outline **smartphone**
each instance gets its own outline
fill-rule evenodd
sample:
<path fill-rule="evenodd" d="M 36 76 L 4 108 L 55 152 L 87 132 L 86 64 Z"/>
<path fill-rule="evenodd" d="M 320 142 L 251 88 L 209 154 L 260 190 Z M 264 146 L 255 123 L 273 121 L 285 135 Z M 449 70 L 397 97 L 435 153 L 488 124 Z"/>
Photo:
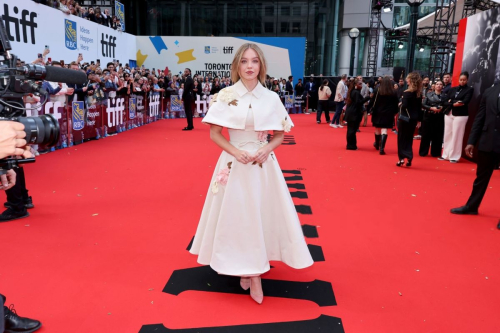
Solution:
<path fill-rule="evenodd" d="M 45 49 L 47 50 L 51 49 L 49 47 L 49 45 L 45 45 Z"/>
<path fill-rule="evenodd" d="M 63 68 L 64 66 L 64 60 L 60 60 L 60 63 Z"/>
<path fill-rule="evenodd" d="M 97 64 L 100 64 L 100 59 L 95 60 L 97 61 Z"/>
<path fill-rule="evenodd" d="M 48 60 L 49 65 L 52 61 L 50 57 L 49 56 Z"/>
<path fill-rule="evenodd" d="M 82 57 L 82 53 L 79 53 L 79 57 Z"/>
<path fill-rule="evenodd" d="M 41 59 L 43 58 L 43 55 L 40 53 L 38 53 L 38 58 Z"/>
<path fill-rule="evenodd" d="M 96 64 L 95 63 L 92 59 L 91 64 L 92 65 Z"/>
<path fill-rule="evenodd" d="M 113 59 L 113 63 L 116 63 L 116 59 Z"/>

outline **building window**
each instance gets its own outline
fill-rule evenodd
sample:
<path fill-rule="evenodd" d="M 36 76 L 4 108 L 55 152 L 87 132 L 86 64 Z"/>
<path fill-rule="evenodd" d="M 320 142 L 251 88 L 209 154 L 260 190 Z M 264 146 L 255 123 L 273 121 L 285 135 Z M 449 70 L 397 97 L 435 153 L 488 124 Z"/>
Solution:
<path fill-rule="evenodd" d="M 274 23 L 272 22 L 265 22 L 264 25 L 264 32 L 267 33 L 274 33 Z"/>
<path fill-rule="evenodd" d="M 274 6 L 266 6 L 265 9 L 265 16 L 274 16 Z"/>
<path fill-rule="evenodd" d="M 300 29 L 301 31 L 301 23 L 299 22 L 293 22 L 292 25 L 292 33 L 293 33 L 297 34 L 301 32 Z"/>
<path fill-rule="evenodd" d="M 295 16 L 301 16 L 301 7 L 293 7 L 292 10 L 292 15 Z"/>
<path fill-rule="evenodd" d="M 289 22 L 281 22 L 281 33 L 289 33 Z"/>
<path fill-rule="evenodd" d="M 290 12 L 290 7 L 288 6 L 283 6 L 285 7 L 281 7 L 281 15 L 284 16 L 290 16 L 291 10 Z"/>

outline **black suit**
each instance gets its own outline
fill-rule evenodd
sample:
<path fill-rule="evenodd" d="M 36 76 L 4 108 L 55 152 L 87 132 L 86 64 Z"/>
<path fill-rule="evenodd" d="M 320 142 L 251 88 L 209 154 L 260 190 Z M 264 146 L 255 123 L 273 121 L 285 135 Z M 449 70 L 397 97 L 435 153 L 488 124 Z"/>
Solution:
<path fill-rule="evenodd" d="M 363 116 L 363 106 L 370 98 L 369 96 L 365 98 L 362 97 L 360 90 L 354 88 L 351 92 L 350 97 L 351 103 L 347 106 L 344 121 L 346 119 L 348 128 L 347 130 L 346 137 L 347 144 L 346 149 L 351 150 L 357 149 L 357 142 L 356 133 L 358 129 Z"/>
<path fill-rule="evenodd" d="M 190 129 L 194 128 L 193 123 L 193 113 L 192 109 L 193 95 L 193 90 L 194 82 L 191 76 L 187 76 L 184 85 L 184 90 L 182 95 L 182 99 L 183 99 L 187 122 L 187 128 Z"/>
<path fill-rule="evenodd" d="M 293 85 L 292 82 L 288 81 L 287 80 L 286 85 L 285 89 L 286 91 L 289 95 L 293 95 L 294 91 Z"/>
<path fill-rule="evenodd" d="M 478 144 L 477 176 L 473 184 L 473 189 L 467 204 L 470 210 L 477 211 L 480 205 L 488 186 L 492 174 L 500 159 L 500 83 L 486 90 L 482 97 L 479 110 L 474 121 L 468 141 L 469 146 Z"/>

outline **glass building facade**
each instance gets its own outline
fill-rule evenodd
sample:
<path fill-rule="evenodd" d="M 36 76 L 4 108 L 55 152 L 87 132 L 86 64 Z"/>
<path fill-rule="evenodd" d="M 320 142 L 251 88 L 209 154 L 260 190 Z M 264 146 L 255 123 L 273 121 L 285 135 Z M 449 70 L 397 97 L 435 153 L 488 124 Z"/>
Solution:
<path fill-rule="evenodd" d="M 356 7 L 366 18 L 365 26 L 358 26 L 361 34 L 357 41 L 356 74 L 362 74 L 366 68 L 370 0 L 323 0 L 285 1 L 261 1 L 239 0 L 228 1 L 216 0 L 122 0 L 126 8 L 126 20 L 127 32 L 137 35 L 150 36 L 220 36 L 243 37 L 306 37 L 306 45 L 304 70 L 306 74 L 338 75 L 341 37 L 349 29 L 343 29 L 344 8 L 351 1 L 350 6 L 355 2 L 362 4 Z M 409 7 L 405 0 L 394 0 L 392 26 L 396 27 L 409 23 Z M 424 71 L 428 71 L 430 52 L 429 48 L 425 48 L 424 52 L 416 52 L 415 69 Z M 393 66 L 405 66 L 407 47 L 405 42 L 403 49 L 395 49 Z M 419 7 L 419 16 L 423 17 L 435 11 L 436 0 L 427 0 Z M 380 60 L 383 55 L 379 54 Z"/>

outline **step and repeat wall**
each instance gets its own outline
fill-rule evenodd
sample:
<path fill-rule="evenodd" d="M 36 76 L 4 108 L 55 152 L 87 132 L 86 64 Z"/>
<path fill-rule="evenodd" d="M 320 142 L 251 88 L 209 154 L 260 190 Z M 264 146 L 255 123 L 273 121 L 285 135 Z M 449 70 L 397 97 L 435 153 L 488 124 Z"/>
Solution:
<path fill-rule="evenodd" d="M 37 58 L 38 53 L 43 53 L 45 46 L 49 46 L 50 52 L 47 57 L 57 61 L 62 60 L 66 63 L 77 60 L 78 54 L 82 53 L 84 60 L 88 62 L 99 59 L 103 65 L 116 59 L 124 64 L 136 59 L 136 36 L 112 29 L 78 17 L 73 15 L 69 15 L 47 6 L 28 0 L 6 0 L 0 7 L 0 15 L 3 19 L 7 34 L 10 41 L 13 53 L 23 60 L 29 63 Z"/>
<path fill-rule="evenodd" d="M 460 73 L 466 71 L 470 74 L 468 84 L 474 88 L 474 94 L 469 106 L 469 117 L 464 138 L 464 146 L 465 148 L 474 119 L 478 111 L 481 98 L 484 92 L 495 83 L 500 81 L 500 63 L 499 59 L 500 29 L 500 8 L 496 8 L 476 14 L 460 21 L 455 62 L 453 76 L 453 86 L 458 86 L 458 82 Z"/>

